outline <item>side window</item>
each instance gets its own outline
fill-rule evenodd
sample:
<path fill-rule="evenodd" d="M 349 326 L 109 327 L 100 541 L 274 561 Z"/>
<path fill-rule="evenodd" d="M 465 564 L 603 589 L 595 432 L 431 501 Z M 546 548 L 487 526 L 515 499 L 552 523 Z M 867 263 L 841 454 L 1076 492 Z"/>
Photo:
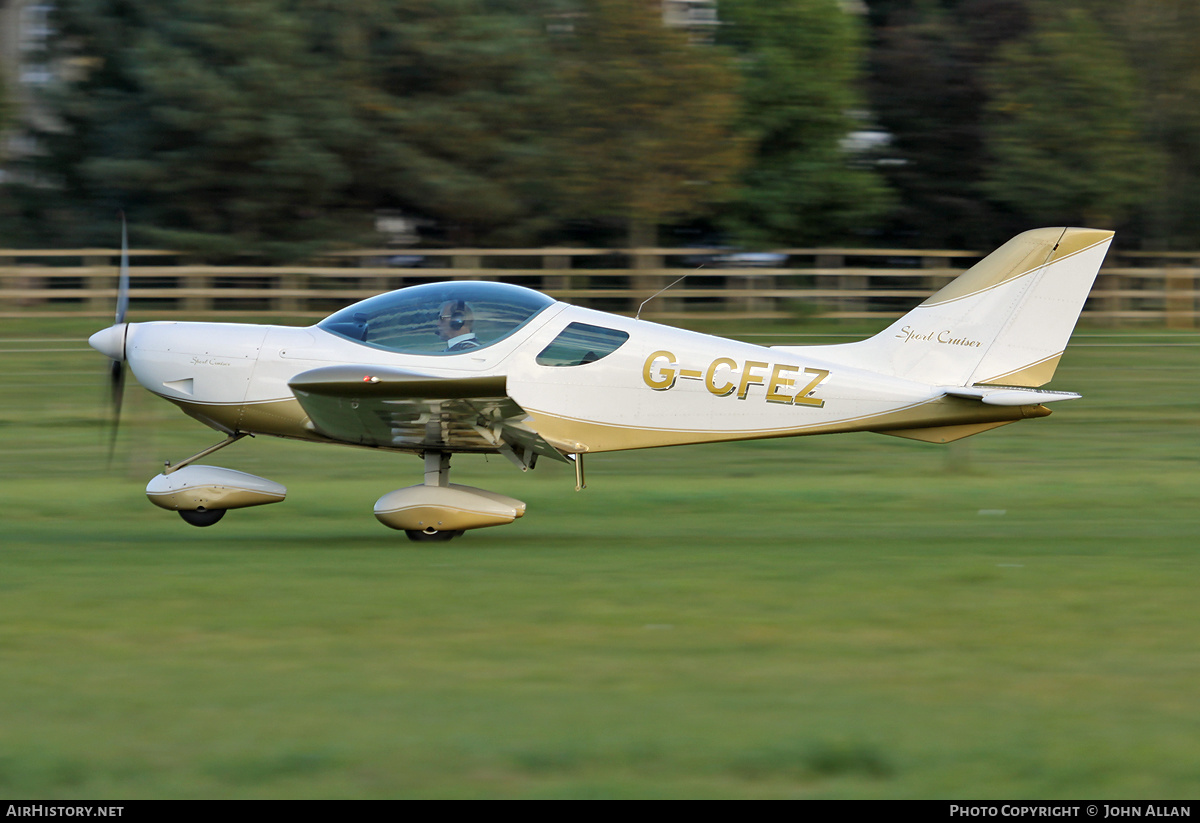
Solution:
<path fill-rule="evenodd" d="M 622 331 L 580 323 L 570 323 L 536 358 L 536 362 L 541 365 L 558 367 L 582 365 L 596 361 L 610 354 L 628 340 L 629 334 Z"/>

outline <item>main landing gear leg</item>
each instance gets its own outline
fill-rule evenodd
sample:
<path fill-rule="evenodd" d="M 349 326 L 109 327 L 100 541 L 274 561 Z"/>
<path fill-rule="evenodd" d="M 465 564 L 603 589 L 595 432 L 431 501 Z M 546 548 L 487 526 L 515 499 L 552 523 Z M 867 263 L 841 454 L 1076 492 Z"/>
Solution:
<path fill-rule="evenodd" d="M 450 472 L 450 453 L 432 450 L 424 452 L 424 486 L 448 488 L 450 484 L 449 478 Z M 426 528 L 422 530 L 405 530 L 406 536 L 411 540 L 419 542 L 441 542 L 448 541 L 463 534 L 462 530 L 439 530 L 432 528 Z"/>
<path fill-rule="evenodd" d="M 178 464 L 172 465 L 170 461 L 166 461 L 163 475 L 169 475 L 200 459 L 240 440 L 249 434 L 246 432 L 236 432 L 228 435 L 225 440 L 201 451 L 179 462 Z"/>
<path fill-rule="evenodd" d="M 376 518 L 387 527 L 403 531 L 413 541 L 446 541 L 461 535 L 464 531 L 508 524 L 523 515 L 526 509 L 525 502 L 496 493 L 450 482 L 450 453 L 444 449 L 430 448 L 423 453 L 425 471 L 422 483 L 388 492 L 376 501 L 374 511 Z"/>

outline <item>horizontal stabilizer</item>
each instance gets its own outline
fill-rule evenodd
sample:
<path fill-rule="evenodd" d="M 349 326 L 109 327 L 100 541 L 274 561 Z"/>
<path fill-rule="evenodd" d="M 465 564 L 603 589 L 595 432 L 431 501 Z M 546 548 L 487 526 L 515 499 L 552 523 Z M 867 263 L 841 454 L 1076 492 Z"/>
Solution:
<path fill-rule="evenodd" d="M 976 399 L 988 405 L 1007 406 L 1018 406 L 1042 404 L 1064 400 L 1078 399 L 1082 396 L 1073 392 L 1052 391 L 1019 387 L 970 386 L 972 387 L 941 387 L 945 395 L 967 399 Z"/>

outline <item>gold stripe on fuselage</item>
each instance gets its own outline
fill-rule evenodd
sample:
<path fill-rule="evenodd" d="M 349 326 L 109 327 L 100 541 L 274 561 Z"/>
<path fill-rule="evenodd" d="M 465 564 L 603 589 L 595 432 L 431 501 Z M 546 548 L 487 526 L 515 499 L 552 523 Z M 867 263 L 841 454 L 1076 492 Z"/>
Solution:
<path fill-rule="evenodd" d="M 567 451 L 604 452 L 674 445 L 683 445 L 858 431 L 882 432 L 897 430 L 1007 422 L 1050 415 L 1051 411 L 1042 405 L 1012 406 L 992 406 L 965 399 L 940 397 L 889 411 L 799 426 L 778 428 L 716 430 L 660 428 L 617 424 L 569 417 L 542 410 L 526 409 L 534 421 L 530 427 L 540 436 L 553 443 L 573 443 L 580 446 Z M 189 415 L 219 430 L 249 432 L 317 442 L 336 442 L 312 430 L 306 413 L 295 398 L 240 404 L 207 404 L 167 397 Z"/>
<path fill-rule="evenodd" d="M 714 430 L 655 428 L 606 423 L 563 416 L 542 410 L 526 409 L 533 419 L 532 428 L 549 441 L 574 441 L 585 445 L 588 453 L 658 447 L 858 431 L 883 432 L 890 430 L 1015 421 L 1020 419 L 1047 416 L 1052 412 L 1043 405 L 1015 406 L 988 406 L 973 400 L 940 397 L 889 411 L 821 423 L 785 428 Z"/>

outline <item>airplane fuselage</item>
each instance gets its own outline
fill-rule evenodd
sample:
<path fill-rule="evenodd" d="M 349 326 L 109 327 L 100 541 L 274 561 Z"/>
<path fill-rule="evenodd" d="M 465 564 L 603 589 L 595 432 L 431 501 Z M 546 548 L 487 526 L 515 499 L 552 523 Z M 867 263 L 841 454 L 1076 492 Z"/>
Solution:
<path fill-rule="evenodd" d="M 161 322 L 130 324 L 126 357 L 141 385 L 219 431 L 273 435 L 320 442 L 329 440 L 315 428 L 288 384 L 298 374 L 333 364 L 398 368 L 442 378 L 505 376 L 509 395 L 529 414 L 532 428 L 555 443 L 571 444 L 570 450 L 588 452 L 860 430 L 880 431 L 1014 420 L 1046 413 L 1035 402 L 1026 407 L 991 407 L 947 397 L 936 387 L 765 347 L 556 303 L 516 334 L 490 346 L 449 355 L 398 354 L 349 340 L 315 326 L 306 328 L 221 323 Z M 536 356 L 573 322 L 627 333 L 629 338 L 612 353 L 594 362 L 563 366 L 538 364 Z M 406 451 L 420 450 L 409 445 L 381 446 Z"/>

